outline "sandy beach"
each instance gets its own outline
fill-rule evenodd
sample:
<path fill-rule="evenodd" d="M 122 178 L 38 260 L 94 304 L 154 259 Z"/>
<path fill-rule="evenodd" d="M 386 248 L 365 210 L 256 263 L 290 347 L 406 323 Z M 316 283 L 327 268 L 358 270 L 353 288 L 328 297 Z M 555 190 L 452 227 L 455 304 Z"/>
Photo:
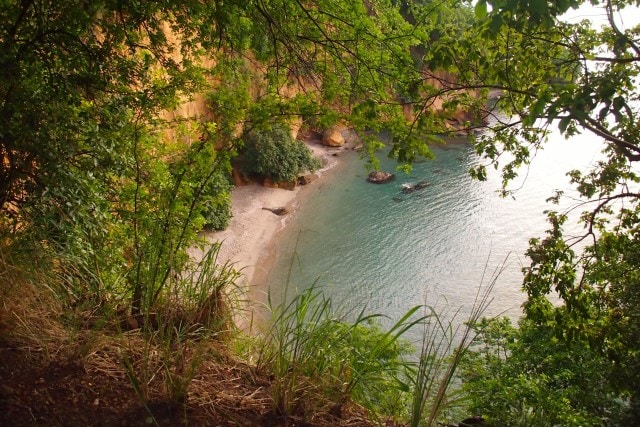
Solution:
<path fill-rule="evenodd" d="M 209 243 L 222 242 L 218 258 L 219 263 L 230 261 L 242 274 L 239 285 L 243 286 L 251 303 L 264 302 L 266 293 L 264 278 L 267 272 L 261 271 L 270 265 L 269 259 L 273 257 L 274 240 L 278 232 L 283 228 L 302 200 L 329 175 L 331 170 L 337 165 L 342 151 L 353 149 L 353 144 L 348 143 L 341 147 L 328 147 L 321 145 L 318 140 L 306 143 L 316 157 L 322 160 L 323 168 L 315 173 L 319 177 L 307 185 L 299 186 L 292 190 L 264 187 L 258 184 L 251 184 L 234 188 L 232 195 L 232 217 L 226 230 L 215 232 L 206 232 L 204 236 Z M 279 216 L 268 209 L 286 208 L 287 214 Z M 202 251 L 193 249 L 190 256 L 197 258 L 202 256 Z M 256 282 L 255 277 L 263 278 Z"/>

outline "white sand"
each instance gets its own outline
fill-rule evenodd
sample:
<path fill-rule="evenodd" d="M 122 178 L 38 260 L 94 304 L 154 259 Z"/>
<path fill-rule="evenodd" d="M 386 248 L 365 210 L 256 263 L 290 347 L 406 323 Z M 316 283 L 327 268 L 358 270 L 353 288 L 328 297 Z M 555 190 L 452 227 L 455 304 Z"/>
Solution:
<path fill-rule="evenodd" d="M 259 259 L 265 252 L 274 236 L 284 225 L 288 215 L 279 216 L 270 211 L 262 208 L 280 208 L 284 207 L 291 210 L 300 188 L 289 190 L 263 187 L 257 184 L 252 184 L 234 189 L 232 195 L 232 217 L 228 227 L 223 231 L 207 233 L 206 237 L 208 241 L 213 242 L 217 241 L 222 242 L 218 260 L 222 262 L 230 261 L 236 264 L 236 269 L 242 269 L 243 283 L 250 283 Z"/>
<path fill-rule="evenodd" d="M 322 159 L 324 166 L 318 173 L 319 178 L 304 186 L 298 186 L 293 190 L 267 188 L 257 184 L 248 185 L 235 188 L 232 193 L 232 217 L 228 227 L 223 231 L 205 233 L 204 238 L 211 243 L 218 241 L 223 242 L 217 259 L 220 264 L 228 261 L 233 262 L 236 269 L 241 271 L 242 275 L 239 285 L 247 291 L 249 300 L 255 303 L 263 299 L 257 296 L 256 292 L 265 293 L 267 289 L 254 289 L 253 282 L 257 267 L 261 259 L 270 257 L 274 244 L 274 239 L 276 235 L 285 225 L 289 217 L 296 209 L 302 193 L 309 193 L 320 182 L 326 177 L 326 172 L 337 164 L 339 157 L 333 156 L 334 153 L 354 148 L 351 142 L 340 148 L 325 147 L 316 142 L 306 143 L 316 156 Z M 276 209 L 285 207 L 288 211 L 287 215 L 279 216 L 264 208 Z M 191 257 L 198 258 L 202 257 L 202 250 L 194 249 L 190 251 Z M 264 284 L 257 284 L 257 288 L 264 287 Z"/>
<path fill-rule="evenodd" d="M 347 130 L 342 132 L 346 140 L 344 147 L 325 147 L 317 140 L 305 142 L 316 157 L 320 158 L 324 166 L 315 174 L 319 177 L 307 185 L 297 187 L 293 190 L 269 188 L 256 184 L 237 187 L 232 191 L 232 217 L 228 226 L 224 231 L 204 233 L 203 237 L 209 243 L 222 242 L 217 263 L 233 262 L 235 269 L 241 272 L 241 277 L 237 284 L 245 294 L 248 309 L 236 311 L 235 324 L 247 333 L 253 333 L 255 327 L 261 324 L 269 315 L 265 309 L 266 295 L 266 278 L 273 261 L 276 235 L 283 228 L 302 200 L 312 194 L 328 176 L 327 172 L 338 164 L 341 152 L 356 149 L 361 143 L 354 132 Z M 203 254 L 201 249 L 192 249 L 188 252 L 193 259 L 201 259 Z M 268 209 L 286 208 L 287 213 L 280 217 Z"/>

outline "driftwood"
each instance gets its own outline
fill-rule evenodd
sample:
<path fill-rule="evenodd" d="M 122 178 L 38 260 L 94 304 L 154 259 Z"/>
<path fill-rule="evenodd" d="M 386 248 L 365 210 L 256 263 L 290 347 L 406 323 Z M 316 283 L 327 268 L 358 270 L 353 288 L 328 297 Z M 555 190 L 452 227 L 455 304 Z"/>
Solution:
<path fill-rule="evenodd" d="M 264 207 L 261 209 L 269 211 L 275 214 L 275 215 L 282 216 L 288 214 L 288 210 L 284 207 L 274 208 L 270 208 Z"/>

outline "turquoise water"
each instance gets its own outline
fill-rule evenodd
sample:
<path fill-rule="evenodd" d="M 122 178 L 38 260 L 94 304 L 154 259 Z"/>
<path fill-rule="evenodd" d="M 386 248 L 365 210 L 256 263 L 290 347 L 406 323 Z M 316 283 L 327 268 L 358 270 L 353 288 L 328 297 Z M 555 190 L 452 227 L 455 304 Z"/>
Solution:
<path fill-rule="evenodd" d="M 598 145 L 580 140 L 566 141 L 555 134 L 545 150 L 538 153 L 531 167 L 521 171 L 523 178 L 510 187 L 519 188 L 514 199 L 499 197 L 500 178 L 497 172 L 491 173 L 487 181 L 479 182 L 469 178 L 468 169 L 481 161 L 468 143 L 462 142 L 433 148 L 436 158 L 415 165 L 410 176 L 398 171 L 392 183 L 377 185 L 367 183 L 363 161 L 353 152 L 343 152 L 341 165 L 329 172 L 330 177 L 312 190 L 312 194 L 293 215 L 279 238 L 277 258 L 267 280 L 274 294 L 281 296 L 290 270 L 288 292 L 304 289 L 316 283 L 324 288 L 324 292 L 343 307 L 384 314 L 395 320 L 416 304 L 446 305 L 453 311 L 460 309 L 463 315 L 472 307 L 479 285 L 488 283 L 495 270 L 504 267 L 496 282 L 488 315 L 503 313 L 517 318 L 524 296 L 520 291 L 522 266 L 528 263 L 524 256 L 529 238 L 542 235 L 547 227 L 543 211 L 551 208 L 561 210 L 576 203 L 567 201 L 563 208 L 554 207 L 544 202 L 556 188 L 572 194 L 566 172 L 574 168 L 584 168 L 597 158 Z M 409 194 L 402 194 L 402 185 L 426 181 L 427 187 Z M 397 164 L 390 160 L 384 160 L 382 170 L 393 170 Z"/>

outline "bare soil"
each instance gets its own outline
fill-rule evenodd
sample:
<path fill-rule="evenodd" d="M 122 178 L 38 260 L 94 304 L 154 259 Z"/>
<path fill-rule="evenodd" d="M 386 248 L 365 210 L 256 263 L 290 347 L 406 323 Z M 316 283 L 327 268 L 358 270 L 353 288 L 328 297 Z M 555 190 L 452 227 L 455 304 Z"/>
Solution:
<path fill-rule="evenodd" d="M 122 318 L 100 317 L 94 309 L 64 308 L 51 292 L 41 289 L 22 279 L 22 271 L 6 267 L 0 253 L 0 426 L 211 426 L 345 426 L 356 427 L 372 425 L 365 410 L 355 405 L 347 405 L 336 410 L 305 401 L 306 408 L 284 417 L 274 414 L 271 396 L 272 378 L 240 359 L 227 349 L 228 343 L 223 337 L 219 341 L 203 339 L 181 342 L 177 349 L 172 347 L 164 353 L 158 344 L 150 345 L 139 329 L 122 327 Z M 180 399 L 170 397 L 167 378 L 188 378 L 186 396 Z M 145 372 L 145 380 L 129 378 L 130 371 L 139 377 Z M 167 365 L 176 370 L 167 376 Z M 163 357 L 172 357 L 168 364 L 163 362 Z"/>
<path fill-rule="evenodd" d="M 345 407 L 338 416 L 328 412 L 311 416 L 303 414 L 278 418 L 271 409 L 268 378 L 261 378 L 248 366 L 227 361 L 206 361 L 200 366 L 197 376 L 191 381 L 187 402 L 178 404 L 163 399 L 163 385 L 156 381 L 150 384 L 149 397 L 145 405 L 136 393 L 130 381 L 117 366 L 112 366 L 111 355 L 94 353 L 84 359 L 38 354 L 27 348 L 20 348 L 5 341 L 0 343 L 0 426 L 184 426 L 367 426 L 371 425 L 364 410 L 354 406 Z"/>

